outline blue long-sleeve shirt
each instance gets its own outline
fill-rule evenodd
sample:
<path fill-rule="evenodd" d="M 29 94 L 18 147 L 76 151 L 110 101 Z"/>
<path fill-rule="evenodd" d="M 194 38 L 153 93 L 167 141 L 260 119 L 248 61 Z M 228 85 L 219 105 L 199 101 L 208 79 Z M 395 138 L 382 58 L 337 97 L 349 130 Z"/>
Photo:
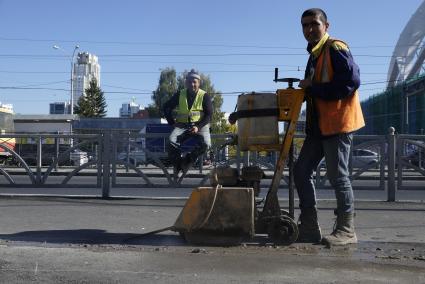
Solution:
<path fill-rule="evenodd" d="M 355 62 L 348 48 L 336 48 L 331 44 L 329 51 L 331 62 L 334 72 L 332 80 L 330 82 L 324 83 L 313 82 L 311 87 L 307 88 L 307 108 L 306 131 L 308 135 L 317 135 L 322 136 L 320 130 L 318 120 L 318 115 L 314 101 L 316 97 L 327 101 L 333 101 L 343 99 L 354 94 L 355 90 L 359 89 L 360 83 L 360 73 L 358 65 Z M 311 54 L 306 67 L 305 78 L 312 78 L 312 73 L 316 67 L 318 57 L 316 57 Z M 309 45 L 307 49 L 310 54 L 312 51 L 313 47 Z"/>

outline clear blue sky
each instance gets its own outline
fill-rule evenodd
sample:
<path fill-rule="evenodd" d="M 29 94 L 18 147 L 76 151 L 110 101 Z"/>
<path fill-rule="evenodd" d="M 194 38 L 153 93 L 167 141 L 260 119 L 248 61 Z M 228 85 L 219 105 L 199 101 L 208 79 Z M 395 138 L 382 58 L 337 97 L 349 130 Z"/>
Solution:
<path fill-rule="evenodd" d="M 300 15 L 306 9 L 317 5 L 327 12 L 330 23 L 330 35 L 347 41 L 361 70 L 362 86 L 360 90 L 362 99 L 381 91 L 385 88 L 390 57 L 402 29 L 423 0 L 394 1 L 374 0 L 339 1 L 225 0 L 204 1 L 172 0 L 113 1 L 87 0 L 59 1 L 55 0 L 0 0 L 0 102 L 13 104 L 16 113 L 27 114 L 48 114 L 49 102 L 69 100 L 70 74 L 70 58 L 75 45 L 80 44 L 80 50 L 98 55 L 101 68 L 101 87 L 105 93 L 108 106 L 108 116 L 116 117 L 121 103 L 129 102 L 134 95 L 137 102 L 146 107 L 151 101 L 151 92 L 157 87 L 160 70 L 167 67 L 173 67 L 179 72 L 193 68 L 208 75 L 217 90 L 223 92 L 224 103 L 222 109 L 230 113 L 234 108 L 237 97 L 233 92 L 272 91 L 284 85 L 273 83 L 274 67 L 280 67 L 280 77 L 302 77 L 307 55 L 300 25 Z M 56 44 L 64 50 L 55 50 L 51 47 Z M 29 89 L 8 89 L 8 87 L 23 87 Z"/>

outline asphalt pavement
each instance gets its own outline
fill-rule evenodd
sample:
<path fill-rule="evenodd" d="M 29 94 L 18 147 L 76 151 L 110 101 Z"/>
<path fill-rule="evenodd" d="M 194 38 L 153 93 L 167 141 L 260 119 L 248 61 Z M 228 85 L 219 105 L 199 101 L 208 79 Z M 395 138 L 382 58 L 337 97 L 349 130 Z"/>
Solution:
<path fill-rule="evenodd" d="M 399 202 L 357 201 L 356 206 L 356 228 L 359 244 L 341 248 L 328 248 L 315 244 L 294 244 L 287 246 L 275 246 L 264 236 L 259 236 L 236 247 L 197 246 L 189 245 L 176 232 L 166 231 L 143 238 L 140 234 L 173 225 L 184 204 L 185 199 L 140 199 L 120 198 L 107 200 L 84 198 L 42 197 L 8 197 L 2 196 L 0 202 L 0 283 L 342 283 L 425 283 L 425 202 Z M 331 200 L 319 200 L 319 219 L 324 234 L 331 233 L 334 222 L 333 210 L 335 203 Z M 286 199 L 281 199 L 282 208 L 288 206 Z"/>

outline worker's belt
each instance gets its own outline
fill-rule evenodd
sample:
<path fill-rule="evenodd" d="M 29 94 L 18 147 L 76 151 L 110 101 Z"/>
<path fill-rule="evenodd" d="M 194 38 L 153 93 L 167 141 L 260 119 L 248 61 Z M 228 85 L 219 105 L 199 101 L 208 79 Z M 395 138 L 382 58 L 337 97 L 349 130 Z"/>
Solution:
<path fill-rule="evenodd" d="M 271 108 L 267 109 L 261 109 L 243 110 L 239 110 L 230 114 L 229 117 L 229 123 L 234 124 L 237 120 L 242 118 L 259 117 L 275 116 L 279 116 L 279 109 L 277 108 Z"/>

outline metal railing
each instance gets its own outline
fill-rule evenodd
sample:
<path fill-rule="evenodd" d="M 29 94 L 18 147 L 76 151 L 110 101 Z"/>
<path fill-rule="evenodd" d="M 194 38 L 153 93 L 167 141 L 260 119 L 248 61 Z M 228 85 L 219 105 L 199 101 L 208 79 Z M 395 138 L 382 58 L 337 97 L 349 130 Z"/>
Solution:
<path fill-rule="evenodd" d="M 259 165 L 266 173 L 265 185 L 273 174 L 277 153 L 255 152 L 240 152 L 238 146 L 231 143 L 235 137 L 231 134 L 212 135 L 213 144 L 212 151 L 214 159 L 211 164 L 205 165 L 202 158 L 196 168 L 191 169 L 182 180 L 172 179 L 172 167 L 167 160 L 166 145 L 168 134 L 135 134 L 118 131 L 104 131 L 99 134 L 0 134 L 0 141 L 10 140 L 21 141 L 26 139 L 33 141 L 33 152 L 25 153 L 17 146 L 13 148 L 4 143 L 0 143 L 0 147 L 7 158 L 0 168 L 0 187 L 21 188 L 92 188 L 101 190 L 101 196 L 106 198 L 111 196 L 111 189 L 130 188 L 156 188 L 167 187 L 191 188 L 208 183 L 209 170 L 216 166 L 230 166 L 241 170 L 242 166 L 251 165 Z M 352 181 L 369 180 L 367 188 L 377 190 L 387 190 L 387 201 L 394 201 L 398 190 L 414 189 L 425 190 L 425 185 L 412 185 L 409 180 L 416 179 L 425 180 L 425 135 L 396 135 L 394 129 L 390 129 L 389 135 L 354 135 L 352 151 L 359 149 L 368 149 L 378 154 L 377 160 L 359 167 L 350 164 L 350 174 Z M 318 167 L 316 174 L 316 188 L 327 188 L 325 168 Z M 160 138 L 162 151 L 154 151 L 146 146 L 147 139 Z M 72 164 L 70 158 L 73 153 L 87 153 L 87 159 Z M 288 187 L 288 172 L 286 172 L 281 182 L 282 187 Z M 46 151 L 48 139 L 55 146 Z M 140 154 L 143 158 L 139 161 L 132 153 Z M 28 155 L 35 163 L 29 163 Z M 362 186 L 353 185 L 354 189 Z"/>

